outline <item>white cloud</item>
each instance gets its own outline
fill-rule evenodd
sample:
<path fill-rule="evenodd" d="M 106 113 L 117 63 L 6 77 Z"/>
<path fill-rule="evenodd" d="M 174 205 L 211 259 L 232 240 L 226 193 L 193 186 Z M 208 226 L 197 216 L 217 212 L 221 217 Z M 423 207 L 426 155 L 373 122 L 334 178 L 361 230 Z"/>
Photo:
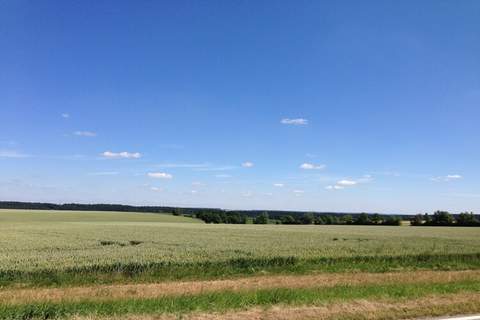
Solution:
<path fill-rule="evenodd" d="M 284 187 L 284 184 L 282 183 L 274 183 L 273 186 L 276 187 Z"/>
<path fill-rule="evenodd" d="M 113 159 L 117 159 L 121 158 L 128 159 L 136 159 L 141 158 L 142 155 L 140 153 L 136 152 L 133 153 L 124 151 L 125 152 L 117 152 L 119 153 L 108 151 L 106 151 L 101 154 L 101 155 L 106 158 Z"/>
<path fill-rule="evenodd" d="M 439 182 L 442 181 L 448 182 L 449 181 L 462 179 L 463 177 L 461 175 L 457 174 L 448 174 L 450 175 L 435 177 L 430 179 L 433 181 Z"/>
<path fill-rule="evenodd" d="M 205 184 L 201 182 L 195 181 L 190 184 L 193 186 L 204 186 Z"/>
<path fill-rule="evenodd" d="M 364 176 L 356 181 L 356 182 L 361 183 L 368 183 L 372 181 L 373 180 L 373 176 L 372 176 L 368 174 L 364 175 L 362 175 Z"/>
<path fill-rule="evenodd" d="M 349 180 L 341 180 L 337 182 L 337 185 L 342 186 L 353 186 L 359 183 L 357 181 Z"/>
<path fill-rule="evenodd" d="M 61 117 L 66 119 L 70 118 L 70 115 L 67 113 L 63 113 L 62 112 Z"/>
<path fill-rule="evenodd" d="M 191 190 L 191 194 L 196 194 L 199 192 L 196 190 Z"/>
<path fill-rule="evenodd" d="M 370 175 L 366 174 L 367 175 L 363 175 L 361 178 L 354 180 L 344 179 L 337 181 L 335 185 L 329 185 L 325 187 L 325 189 L 330 190 L 341 190 L 346 188 L 355 186 L 361 184 L 370 183 L 373 179 L 374 178 Z"/>
<path fill-rule="evenodd" d="M 447 175 L 446 178 L 450 180 L 455 179 L 461 179 L 462 177 L 463 176 L 456 174 L 452 174 L 454 175 Z"/>
<path fill-rule="evenodd" d="M 171 179 L 174 177 L 171 174 L 163 172 L 152 172 L 147 174 L 149 177 L 159 179 Z"/>
<path fill-rule="evenodd" d="M 161 192 L 165 189 L 162 188 L 156 187 L 151 187 L 150 190 L 153 191 L 157 192 Z"/>
<path fill-rule="evenodd" d="M 282 124 L 291 125 L 306 125 L 308 124 L 308 120 L 303 118 L 297 118 L 293 119 L 289 118 L 284 118 L 280 121 Z"/>
<path fill-rule="evenodd" d="M 344 189 L 344 186 L 338 185 L 331 185 L 324 187 L 328 190 L 339 190 Z"/>
<path fill-rule="evenodd" d="M 304 192 L 304 190 L 293 190 L 293 193 L 298 194 L 303 194 Z"/>
<path fill-rule="evenodd" d="M 74 135 L 86 137 L 94 137 L 98 135 L 94 132 L 88 131 L 76 131 L 75 130 Z"/>
<path fill-rule="evenodd" d="M 21 153 L 15 150 L 0 150 L 0 158 L 26 158 L 30 157 L 29 155 Z"/>
<path fill-rule="evenodd" d="M 300 168 L 306 170 L 320 170 L 325 168 L 327 166 L 322 164 L 318 165 L 310 163 L 304 163 L 300 165 Z"/>
<path fill-rule="evenodd" d="M 248 161 L 243 163 L 242 162 L 242 167 L 246 168 L 250 168 L 254 166 L 254 163 Z"/>

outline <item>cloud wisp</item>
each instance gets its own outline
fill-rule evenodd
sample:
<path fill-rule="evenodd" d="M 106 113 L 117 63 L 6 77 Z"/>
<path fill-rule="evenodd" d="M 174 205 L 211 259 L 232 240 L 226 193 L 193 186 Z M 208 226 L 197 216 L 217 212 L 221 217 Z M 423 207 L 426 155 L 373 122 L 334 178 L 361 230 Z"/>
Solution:
<path fill-rule="evenodd" d="M 281 124 L 299 126 L 304 126 L 308 125 L 308 120 L 303 118 L 282 118 L 280 122 Z"/>
<path fill-rule="evenodd" d="M 304 163 L 300 165 L 300 169 L 307 170 L 321 170 L 326 168 L 326 165 L 322 164 L 316 164 L 308 163 Z"/>
<path fill-rule="evenodd" d="M 19 152 L 15 150 L 0 150 L 0 158 L 26 158 L 30 157 L 30 155 Z"/>
<path fill-rule="evenodd" d="M 101 156 L 108 159 L 138 159 L 142 157 L 142 156 L 140 153 L 136 152 L 125 152 L 127 151 L 120 152 L 116 152 L 106 151 L 102 153 Z"/>
<path fill-rule="evenodd" d="M 241 163 L 242 167 L 247 168 L 252 168 L 254 165 L 254 163 L 249 161 L 245 161 L 247 162 L 243 162 L 242 165 Z"/>
<path fill-rule="evenodd" d="M 149 177 L 157 179 L 165 179 L 169 180 L 173 178 L 173 175 L 169 174 L 170 173 L 160 172 L 152 172 L 147 174 Z"/>
<path fill-rule="evenodd" d="M 330 190 L 341 190 L 359 185 L 359 184 L 363 184 L 371 182 L 374 178 L 370 175 L 365 175 L 360 178 L 355 180 L 349 179 L 343 179 L 336 182 L 336 184 L 326 186 L 325 189 Z"/>
<path fill-rule="evenodd" d="M 84 137 L 96 137 L 97 135 L 97 133 L 90 131 L 76 131 L 75 130 L 74 135 Z"/>
<path fill-rule="evenodd" d="M 447 182 L 461 179 L 464 177 L 458 174 L 450 174 L 445 176 L 440 176 L 432 178 L 431 179 L 432 181 L 439 182 Z"/>

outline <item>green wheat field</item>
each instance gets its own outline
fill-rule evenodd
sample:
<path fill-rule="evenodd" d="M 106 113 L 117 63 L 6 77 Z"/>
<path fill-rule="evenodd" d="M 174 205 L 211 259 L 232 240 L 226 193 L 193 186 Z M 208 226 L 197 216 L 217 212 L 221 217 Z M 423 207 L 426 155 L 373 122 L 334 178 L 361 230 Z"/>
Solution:
<path fill-rule="evenodd" d="M 370 314 L 370 319 L 384 319 L 431 315 L 480 311 L 480 278 L 480 228 L 443 227 L 312 225 L 211 225 L 192 218 L 165 214 L 100 212 L 0 210 L 0 319 L 108 319 L 134 315 L 134 319 L 154 319 L 159 314 L 172 318 L 209 319 L 203 313 L 213 314 L 215 319 L 229 313 L 260 307 L 282 306 L 288 314 L 288 308 L 303 306 L 315 307 L 370 300 L 384 303 Z M 159 287 L 158 294 L 144 293 L 142 285 L 175 287 L 184 285 L 185 281 L 193 281 L 188 287 L 210 286 L 210 281 L 263 281 L 275 276 L 277 285 L 238 290 L 220 289 L 213 292 L 189 291 L 179 294 L 168 295 Z M 340 281 L 336 286 L 326 287 L 324 281 L 307 283 L 298 288 L 291 287 L 290 277 L 300 277 L 326 275 L 329 282 Z M 363 286 L 340 280 L 345 274 L 367 281 Z M 427 299 L 430 308 L 409 307 L 417 299 Z M 362 315 L 337 313 L 332 318 L 362 319 Z M 390 278 L 405 274 L 407 282 L 395 282 Z M 380 274 L 383 280 L 368 281 L 374 274 Z M 122 292 L 121 298 L 115 297 L 116 288 Z M 113 295 L 98 300 L 106 291 Z M 91 297 L 81 290 L 95 291 Z M 68 290 L 83 292 L 77 297 Z"/>

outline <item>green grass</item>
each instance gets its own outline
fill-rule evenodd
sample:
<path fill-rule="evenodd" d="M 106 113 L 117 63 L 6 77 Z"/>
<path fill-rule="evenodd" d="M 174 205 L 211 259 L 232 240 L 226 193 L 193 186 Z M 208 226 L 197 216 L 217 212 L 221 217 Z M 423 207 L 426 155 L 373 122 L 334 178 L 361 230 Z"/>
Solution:
<path fill-rule="evenodd" d="M 299 259 L 294 257 L 262 259 L 249 259 L 241 258 L 218 262 L 174 263 L 157 262 L 143 263 L 119 263 L 108 265 L 95 265 L 58 270 L 17 271 L 13 270 L 0 272 L 0 286 L 8 286 L 20 283 L 24 286 L 38 287 L 43 286 L 63 286 L 97 284 L 128 283 L 141 283 L 165 280 L 206 279 L 227 278 L 249 275 L 282 274 L 303 274 L 315 272 L 384 272 L 389 271 L 426 269 L 431 270 L 459 270 L 480 269 L 480 254 L 451 254 L 447 255 L 417 255 L 396 257 L 388 256 L 374 256 L 333 258 Z"/>
<path fill-rule="evenodd" d="M 129 299 L 97 302 L 91 301 L 53 303 L 49 302 L 18 305 L 0 305 L 0 319 L 43 319 L 66 318 L 75 315 L 85 315 L 94 314 L 98 316 L 112 316 L 134 314 L 183 314 L 191 312 L 220 312 L 228 310 L 238 310 L 250 308 L 256 306 L 269 306 L 277 304 L 292 305 L 316 305 L 340 301 L 344 302 L 357 299 L 390 299 L 394 300 L 409 299 L 415 299 L 429 295 L 441 294 L 440 295 L 464 292 L 480 292 L 480 281 L 415 284 L 399 284 L 352 286 L 345 285 L 326 288 L 292 289 L 285 288 L 277 289 L 268 289 L 253 291 L 226 291 L 204 294 L 178 296 L 149 299 Z"/>
<path fill-rule="evenodd" d="M 464 269 L 480 267 L 480 228 L 356 226 L 294 226 L 272 225 L 207 225 L 189 218 L 157 214 L 96 212 L 5 211 L 0 210 L 0 284 L 6 285 L 17 282 L 25 282 L 35 285 L 125 281 L 131 279 L 138 281 L 156 279 L 202 278 L 219 277 L 267 272 L 276 273 L 300 273 L 314 271 L 345 271 L 356 270 L 380 272 L 390 270 L 423 268 L 430 269 Z"/>

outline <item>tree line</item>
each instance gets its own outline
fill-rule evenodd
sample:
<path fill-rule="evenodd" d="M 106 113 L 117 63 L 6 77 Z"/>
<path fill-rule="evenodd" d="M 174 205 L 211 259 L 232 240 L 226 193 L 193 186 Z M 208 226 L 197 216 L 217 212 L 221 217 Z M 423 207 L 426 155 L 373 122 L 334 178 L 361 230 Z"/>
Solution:
<path fill-rule="evenodd" d="M 246 223 L 265 224 L 269 223 L 291 225 L 307 225 L 311 224 L 322 225 L 400 225 L 402 220 L 410 220 L 411 225 L 416 226 L 480 226 L 480 218 L 471 212 L 465 212 L 457 215 L 451 214 L 446 211 L 437 211 L 432 215 L 427 214 L 411 215 L 392 215 L 357 213 L 351 214 L 336 212 L 312 212 L 269 210 L 264 211 L 256 210 L 227 210 L 216 208 L 192 208 L 161 206 L 136 206 L 116 204 L 83 204 L 73 203 L 61 204 L 30 202 L 0 201 L 0 209 L 64 210 L 87 211 L 111 211 L 157 213 L 172 213 L 176 215 L 195 217 L 207 223 L 245 224 Z"/>
<path fill-rule="evenodd" d="M 431 217 L 428 213 L 422 214 L 418 214 L 409 221 L 412 226 L 452 226 L 475 227 L 480 227 L 480 219 L 471 212 L 464 212 L 457 215 L 453 215 L 446 211 L 435 211 Z"/>
<path fill-rule="evenodd" d="M 207 223 L 245 224 L 250 222 L 254 224 L 274 224 L 297 225 L 377 225 L 386 225 L 397 226 L 401 225 L 402 219 L 398 216 L 387 216 L 387 217 L 376 214 L 371 215 L 364 213 L 357 215 L 345 215 L 341 216 L 327 215 L 316 215 L 312 213 L 305 213 L 302 215 L 291 215 L 287 214 L 278 216 L 278 215 L 273 218 L 269 216 L 268 212 L 264 212 L 250 219 L 247 215 L 236 212 L 210 212 L 206 211 L 195 215 L 195 217 L 202 220 Z"/>

